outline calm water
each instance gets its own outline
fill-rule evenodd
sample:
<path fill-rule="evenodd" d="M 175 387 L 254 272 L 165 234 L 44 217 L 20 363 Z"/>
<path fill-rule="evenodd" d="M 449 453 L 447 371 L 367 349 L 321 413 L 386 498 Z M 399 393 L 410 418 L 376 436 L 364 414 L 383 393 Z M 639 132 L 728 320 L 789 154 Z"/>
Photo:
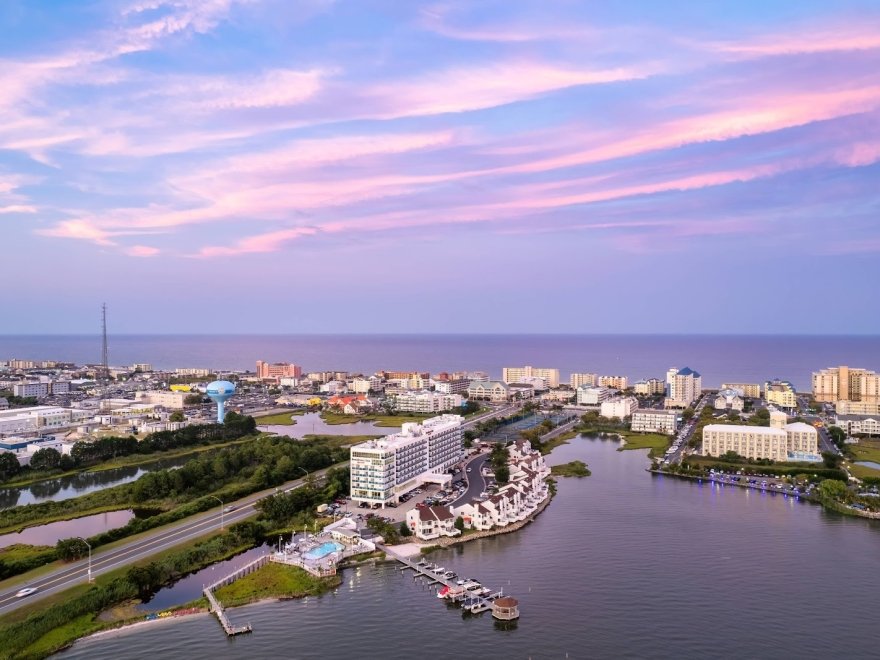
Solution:
<path fill-rule="evenodd" d="M 65 477 L 40 481 L 28 486 L 0 488 L 0 510 L 19 505 L 24 505 L 49 501 L 61 501 L 111 487 L 134 481 L 148 472 L 179 467 L 195 457 L 189 455 L 163 459 L 137 466 L 124 467 L 94 472 L 83 472 Z"/>
<path fill-rule="evenodd" d="M 295 417 L 296 425 L 259 425 L 259 430 L 297 438 L 310 434 L 345 435 L 387 435 L 400 431 L 399 427 L 380 427 L 369 421 L 360 421 L 348 424 L 342 424 L 332 425 L 325 423 L 318 413 L 308 413 Z"/>
<path fill-rule="evenodd" d="M 197 617 L 80 642 L 62 657 L 90 659 L 176 657 L 187 653 L 213 658 L 447 658 L 462 655 L 478 658 L 660 658 L 744 656 L 758 658 L 877 657 L 875 578 L 880 572 L 880 523 L 825 513 L 820 507 L 779 495 L 652 476 L 644 472 L 645 452 L 616 452 L 617 442 L 579 439 L 554 451 L 551 462 L 585 459 L 593 471 L 592 478 L 560 480 L 558 497 L 536 522 L 516 533 L 478 541 L 433 554 L 432 559 L 462 575 L 473 576 L 520 599 L 522 616 L 515 631 L 496 630 L 490 617 L 464 618 L 391 563 L 344 571 L 344 584 L 332 594 L 305 600 L 258 604 L 230 611 L 233 622 L 253 624 L 254 634 L 228 641 L 213 618 Z"/>
<path fill-rule="evenodd" d="M 54 546 L 58 540 L 78 536 L 87 537 L 123 526 L 136 516 L 132 510 L 120 510 L 91 515 L 70 520 L 56 522 L 27 528 L 20 532 L 0 535 L 0 548 L 15 544 L 45 545 Z"/>
<path fill-rule="evenodd" d="M 800 389 L 809 389 L 812 370 L 843 364 L 880 370 L 880 337 L 765 336 L 533 335 L 298 335 L 278 336 L 110 335 L 110 364 L 152 363 L 156 368 L 199 367 L 222 369 L 254 369 L 256 359 L 297 362 L 307 370 L 336 369 L 367 373 L 379 370 L 482 370 L 500 378 L 502 366 L 529 364 L 559 368 L 565 380 L 571 370 L 623 375 L 633 378 L 662 377 L 669 367 L 688 365 L 702 373 L 705 387 L 719 386 L 722 381 L 760 382 L 777 377 L 790 380 Z M 99 362 L 101 342 L 99 336 L 6 336 L 0 336 L 0 360 L 7 357 L 47 359 L 88 363 Z"/>

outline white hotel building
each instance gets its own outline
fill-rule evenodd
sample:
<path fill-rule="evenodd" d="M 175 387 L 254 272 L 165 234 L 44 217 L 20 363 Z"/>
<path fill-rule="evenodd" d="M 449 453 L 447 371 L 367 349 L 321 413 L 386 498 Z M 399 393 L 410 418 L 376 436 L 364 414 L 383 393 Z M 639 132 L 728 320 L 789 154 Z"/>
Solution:
<path fill-rule="evenodd" d="M 721 456 L 730 451 L 750 459 L 770 459 L 776 461 L 806 461 L 817 462 L 822 460 L 818 452 L 818 431 L 812 426 L 802 422 L 786 424 L 787 416 L 782 411 L 772 410 L 770 427 L 764 427 L 740 425 L 722 425 L 710 424 L 703 428 L 702 456 Z"/>
<path fill-rule="evenodd" d="M 460 394 L 444 394 L 425 390 L 420 392 L 408 391 L 397 394 L 393 399 L 395 409 L 400 412 L 410 412 L 427 414 L 436 413 L 462 407 L 462 398 Z"/>
<path fill-rule="evenodd" d="M 350 448 L 350 467 L 351 497 L 354 502 L 384 505 L 391 502 L 397 502 L 400 495 L 426 482 L 446 484 L 451 480 L 451 476 L 445 472 L 463 456 L 462 416 L 445 414 L 427 420 L 421 424 L 405 423 L 399 433 L 356 445 Z"/>

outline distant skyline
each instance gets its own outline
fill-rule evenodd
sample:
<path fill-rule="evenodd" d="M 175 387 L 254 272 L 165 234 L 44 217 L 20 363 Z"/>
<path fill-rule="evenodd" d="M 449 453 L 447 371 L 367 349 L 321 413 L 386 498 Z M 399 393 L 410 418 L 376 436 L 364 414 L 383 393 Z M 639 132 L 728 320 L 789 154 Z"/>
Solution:
<path fill-rule="evenodd" d="M 98 334 L 101 302 L 107 302 L 110 333 L 265 334 L 481 333 L 486 334 L 879 334 L 880 261 L 880 2 L 852 0 L 585 3 L 534 1 L 342 2 L 331 0 L 7 0 L 0 9 L 0 234 L 8 280 L 0 297 L 0 334 Z"/>

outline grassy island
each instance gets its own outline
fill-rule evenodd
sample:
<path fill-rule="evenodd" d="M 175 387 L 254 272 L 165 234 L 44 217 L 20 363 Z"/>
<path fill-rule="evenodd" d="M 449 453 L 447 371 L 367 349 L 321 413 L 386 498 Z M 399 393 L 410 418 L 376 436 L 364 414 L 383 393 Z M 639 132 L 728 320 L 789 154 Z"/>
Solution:
<path fill-rule="evenodd" d="M 274 563 L 268 563 L 252 573 L 216 590 L 215 595 L 224 607 L 238 606 L 270 598 L 296 598 L 323 594 L 341 584 L 341 577 L 337 575 L 330 577 L 320 578 L 313 576 L 301 568 Z"/>
<path fill-rule="evenodd" d="M 591 472 L 585 463 L 579 460 L 575 460 L 565 464 L 557 465 L 551 467 L 551 474 L 555 476 L 566 477 L 586 477 L 591 475 Z"/>

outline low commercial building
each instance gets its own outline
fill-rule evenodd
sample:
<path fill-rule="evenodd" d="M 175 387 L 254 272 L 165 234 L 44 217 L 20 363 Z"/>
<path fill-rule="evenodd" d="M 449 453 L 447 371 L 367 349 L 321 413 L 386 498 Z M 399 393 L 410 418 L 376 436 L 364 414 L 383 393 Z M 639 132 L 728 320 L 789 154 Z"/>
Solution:
<path fill-rule="evenodd" d="M 389 503 L 398 501 L 400 495 L 424 483 L 448 484 L 452 477 L 445 472 L 463 456 L 462 429 L 463 417 L 456 415 L 445 414 L 427 420 L 421 424 L 409 423 L 403 425 L 401 432 L 354 446 L 350 448 L 350 469 L 351 497 L 354 502 L 385 506 Z"/>
<path fill-rule="evenodd" d="M 742 397 L 753 398 L 761 398 L 761 388 L 760 384 L 752 383 L 723 383 L 721 386 L 721 390 L 730 389 L 738 391 Z"/>
<path fill-rule="evenodd" d="M 673 410 L 643 409 L 638 409 L 632 413 L 631 430 L 635 432 L 656 433 L 671 435 L 675 434 L 678 424 L 679 414 Z"/>
<path fill-rule="evenodd" d="M 153 404 L 167 408 L 179 410 L 184 408 L 186 398 L 192 394 L 181 391 L 174 391 L 152 390 L 153 391 L 135 392 L 135 400 L 141 403 Z"/>
<path fill-rule="evenodd" d="M 43 379 L 39 381 L 29 381 L 13 384 L 13 396 L 22 397 L 44 398 L 53 395 L 70 393 L 70 381 Z"/>
<path fill-rule="evenodd" d="M 609 418 L 616 418 L 623 419 L 632 415 L 638 408 L 638 400 L 634 397 L 615 397 L 602 402 L 600 409 L 601 416 Z"/>
<path fill-rule="evenodd" d="M 849 436 L 860 435 L 876 436 L 880 434 L 880 416 L 844 415 L 837 414 L 836 419 L 836 425 L 843 429 Z"/>
<path fill-rule="evenodd" d="M 175 375 L 180 376 L 190 376 L 198 378 L 204 378 L 209 376 L 213 373 L 210 369 L 200 368 L 179 368 L 174 370 Z"/>
<path fill-rule="evenodd" d="M 577 388 L 576 401 L 578 405 L 599 405 L 611 397 L 613 393 L 607 388 L 595 386 L 582 386 Z"/>
<path fill-rule="evenodd" d="M 94 417 L 95 411 L 72 408 L 65 408 L 50 406 L 33 406 L 35 407 L 13 409 L 0 411 L 0 435 L 9 435 L 26 434 L 70 427 L 81 423 Z"/>
<path fill-rule="evenodd" d="M 566 403 L 574 401 L 576 396 L 576 391 L 571 389 L 554 389 L 542 394 L 540 398 L 542 401 L 551 402 Z"/>
<path fill-rule="evenodd" d="M 741 456 L 753 459 L 767 459 L 784 462 L 789 461 L 818 461 L 822 460 L 818 452 L 818 433 L 816 428 L 803 422 L 787 424 L 787 416 L 782 411 L 772 410 L 771 415 L 771 424 L 770 428 L 741 425 L 707 425 L 703 431 L 702 455 L 719 457 L 731 451 Z"/>

